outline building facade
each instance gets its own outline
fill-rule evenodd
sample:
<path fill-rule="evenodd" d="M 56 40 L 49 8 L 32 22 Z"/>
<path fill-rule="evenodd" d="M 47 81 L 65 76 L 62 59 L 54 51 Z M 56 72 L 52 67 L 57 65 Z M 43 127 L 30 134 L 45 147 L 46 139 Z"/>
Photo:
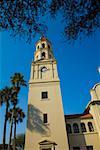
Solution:
<path fill-rule="evenodd" d="M 96 84 L 90 91 L 91 97 L 91 99 L 87 106 L 82 114 L 65 115 L 66 128 L 68 135 L 69 149 L 72 150 L 100 150 L 100 84 Z"/>
<path fill-rule="evenodd" d="M 25 146 L 25 150 L 69 150 L 68 141 L 66 131 L 65 121 L 62 104 L 62 100 L 60 88 L 60 83 L 57 70 L 57 64 L 53 54 L 51 43 L 44 37 L 42 37 L 36 44 L 36 50 L 34 54 L 34 61 L 32 62 L 31 69 L 31 75 L 29 83 L 28 107 L 28 118 L 26 136 Z"/>
<path fill-rule="evenodd" d="M 25 150 L 100 150 L 100 84 L 96 84 L 90 92 L 91 94 L 91 99 L 85 110 L 82 114 L 64 115 L 63 110 L 61 93 L 60 88 L 60 81 L 58 76 L 56 59 L 55 59 L 53 54 L 51 42 L 47 39 L 45 37 L 41 37 L 41 38 L 36 44 L 36 50 L 34 54 L 34 60 L 31 65 L 31 73 L 29 83 L 28 106 L 28 111 L 27 126 L 25 142 Z"/>

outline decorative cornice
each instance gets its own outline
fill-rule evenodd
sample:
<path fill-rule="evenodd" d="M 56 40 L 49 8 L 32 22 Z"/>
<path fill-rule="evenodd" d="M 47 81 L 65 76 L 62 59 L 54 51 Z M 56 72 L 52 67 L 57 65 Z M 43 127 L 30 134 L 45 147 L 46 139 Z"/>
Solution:
<path fill-rule="evenodd" d="M 55 83 L 53 82 L 59 83 L 61 81 L 58 79 L 50 80 L 46 81 L 48 80 L 38 80 L 40 79 L 35 80 L 37 79 L 33 80 L 32 79 L 29 81 L 29 85 L 40 83 Z"/>
<path fill-rule="evenodd" d="M 87 105 L 84 111 L 84 113 L 89 112 L 90 108 L 91 105 L 100 104 L 100 100 L 92 100 L 94 101 L 90 101 Z"/>

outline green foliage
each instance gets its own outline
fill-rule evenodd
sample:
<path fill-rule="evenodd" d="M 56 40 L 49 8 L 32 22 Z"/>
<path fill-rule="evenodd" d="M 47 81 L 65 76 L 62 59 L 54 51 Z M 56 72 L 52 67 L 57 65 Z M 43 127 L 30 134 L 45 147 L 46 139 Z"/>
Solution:
<path fill-rule="evenodd" d="M 8 30 L 12 31 L 12 32 L 14 36 L 19 35 L 24 37 L 27 36 L 28 38 L 28 40 L 36 35 L 36 33 L 43 33 L 44 30 L 46 30 L 46 26 L 43 23 L 39 22 L 39 20 L 40 16 L 44 16 L 46 14 L 47 2 L 46 0 L 10 0 L 4 1 L 6 0 L 1 0 L 0 7 L 0 30 Z"/>
<path fill-rule="evenodd" d="M 6 137 L 6 133 L 7 119 L 7 115 L 9 107 L 11 96 L 12 90 L 11 89 L 13 88 L 7 87 L 6 87 L 0 91 L 0 103 L 1 107 L 3 103 L 4 104 L 6 105 L 5 117 L 4 122 L 3 137 L 3 149 L 5 150 Z"/>
<path fill-rule="evenodd" d="M 11 98 L 11 92 L 12 92 L 11 88 L 6 86 L 5 88 L 0 91 L 0 104 L 2 105 L 4 103 L 7 105 L 9 105 L 9 102 Z"/>
<path fill-rule="evenodd" d="M 50 12 L 52 16 L 54 16 L 56 15 L 58 11 L 60 11 L 63 17 L 63 20 L 65 23 L 64 33 L 65 37 L 69 40 L 74 40 L 82 36 L 83 35 L 90 35 L 98 28 L 100 28 L 100 1 L 98 0 L 65 0 L 52 0 L 50 7 Z"/>
<path fill-rule="evenodd" d="M 48 15 L 51 14 L 51 17 L 56 17 L 59 11 L 61 15 L 62 13 L 63 20 L 60 20 L 65 23 L 64 29 L 64 33 L 65 37 L 69 40 L 75 40 L 83 35 L 87 35 L 85 36 L 91 35 L 96 29 L 100 28 L 100 1 L 98 0 L 50 0 L 6 0 L 8 1 L 1 0 L 0 3 L 0 31 L 5 30 L 12 31 L 12 32 L 14 36 L 19 35 L 22 37 L 26 36 L 28 41 L 32 39 L 37 33 L 42 34 L 46 32 L 47 28 L 47 27 L 44 22 L 39 21 L 43 18 L 43 17 Z"/>
<path fill-rule="evenodd" d="M 18 95 L 22 87 L 22 86 L 26 86 L 26 80 L 25 82 L 24 77 L 23 75 L 19 73 L 15 73 L 11 78 L 11 87 L 7 87 L 7 85 L 4 89 L 0 90 L 0 106 L 2 106 L 2 104 L 6 104 L 6 108 L 5 117 L 4 126 L 3 141 L 3 149 L 5 150 L 6 136 L 6 131 L 7 121 L 9 120 L 11 123 L 10 136 L 8 149 L 10 149 L 11 140 L 12 132 L 13 124 L 15 125 L 14 128 L 14 144 L 16 144 L 16 123 L 22 122 L 25 117 L 25 115 L 21 108 L 19 107 L 17 107 L 18 101 Z M 13 106 L 12 108 L 10 107 Z"/>
<path fill-rule="evenodd" d="M 20 73 L 15 73 L 11 78 L 11 82 L 14 87 L 16 87 L 15 90 L 16 93 L 18 89 L 19 88 L 21 87 L 19 86 L 27 86 L 26 83 L 25 79 L 24 81 L 24 76 Z"/>
<path fill-rule="evenodd" d="M 15 108 L 10 109 L 8 113 L 7 114 L 8 119 L 11 123 L 11 119 L 13 119 L 13 120 L 13 124 L 16 117 L 16 121 L 17 125 L 20 121 L 20 123 L 24 121 L 23 120 L 25 117 L 25 115 L 21 108 L 17 107 Z M 13 118 L 12 117 L 13 115 Z"/>

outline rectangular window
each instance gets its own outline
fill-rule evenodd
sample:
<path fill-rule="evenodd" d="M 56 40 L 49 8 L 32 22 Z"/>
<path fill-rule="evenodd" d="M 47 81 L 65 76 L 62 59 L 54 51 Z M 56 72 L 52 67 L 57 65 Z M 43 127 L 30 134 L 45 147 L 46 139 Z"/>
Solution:
<path fill-rule="evenodd" d="M 89 150 L 93 150 L 93 146 L 86 146 L 86 149 Z"/>
<path fill-rule="evenodd" d="M 46 91 L 47 92 L 42 92 L 41 95 L 42 99 L 44 99 L 48 98 L 48 92 Z"/>
<path fill-rule="evenodd" d="M 80 147 L 73 147 L 73 150 L 80 150 Z"/>
<path fill-rule="evenodd" d="M 43 114 L 43 121 L 44 123 L 48 123 L 48 121 L 47 114 Z"/>

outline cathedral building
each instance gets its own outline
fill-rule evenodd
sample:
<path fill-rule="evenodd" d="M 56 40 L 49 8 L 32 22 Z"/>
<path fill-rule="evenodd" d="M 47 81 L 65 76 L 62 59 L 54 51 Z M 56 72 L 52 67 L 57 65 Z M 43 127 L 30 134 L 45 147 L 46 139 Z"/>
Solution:
<path fill-rule="evenodd" d="M 58 76 L 57 67 L 57 63 L 55 57 L 54 57 L 51 43 L 47 38 L 43 37 L 42 36 L 38 42 L 36 42 L 36 50 L 34 54 L 34 60 L 31 65 L 31 71 L 29 83 L 28 106 L 28 110 L 27 125 L 25 143 L 25 150 L 100 150 L 100 84 L 96 84 L 90 92 L 91 94 L 91 99 L 87 106 L 82 114 L 64 115 L 62 101 L 60 86 L 60 81 Z"/>
<path fill-rule="evenodd" d="M 72 150 L 100 150 L 100 84 L 96 84 L 90 91 L 91 97 L 91 99 L 85 109 L 83 113 L 81 114 L 65 115 L 66 129 L 68 137 L 69 149 Z"/>

